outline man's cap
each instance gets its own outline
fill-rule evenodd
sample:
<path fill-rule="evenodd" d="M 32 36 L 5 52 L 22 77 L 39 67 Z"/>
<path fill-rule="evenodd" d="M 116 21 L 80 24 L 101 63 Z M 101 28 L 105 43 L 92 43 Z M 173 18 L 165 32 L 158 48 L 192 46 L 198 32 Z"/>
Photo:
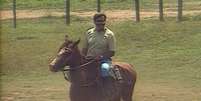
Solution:
<path fill-rule="evenodd" d="M 100 17 L 104 17 L 105 19 L 104 19 L 106 22 L 106 17 L 107 18 L 105 14 L 103 13 L 96 13 L 95 15 L 94 13 L 93 20 L 96 21 L 96 19 Z"/>

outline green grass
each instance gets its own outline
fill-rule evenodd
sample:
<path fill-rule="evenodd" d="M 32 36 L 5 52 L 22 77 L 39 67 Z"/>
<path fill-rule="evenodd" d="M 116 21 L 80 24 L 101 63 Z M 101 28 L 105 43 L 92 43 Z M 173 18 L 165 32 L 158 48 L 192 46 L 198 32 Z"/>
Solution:
<path fill-rule="evenodd" d="M 64 0 L 25 0 L 17 0 L 17 9 L 56 9 L 64 9 Z M 134 9 L 134 5 L 135 5 L 133 0 L 101 0 L 101 5 L 103 10 L 120 9 Z M 83 10 L 81 11 L 90 10 L 96 10 L 96 0 L 71 0 L 71 10 L 74 11 L 78 11 Z M 140 5 L 141 9 L 146 10 L 157 11 L 158 9 L 158 0 L 140 0 Z M 200 10 L 200 6 L 201 4 L 200 0 L 184 0 L 184 10 Z M 164 8 L 172 8 L 175 10 L 177 6 L 177 0 L 164 0 Z M 3 9 L 12 9 L 12 0 L 2 0 L 3 3 L 2 8 Z"/>
<path fill-rule="evenodd" d="M 139 23 L 133 21 L 109 22 L 108 25 L 116 34 L 118 47 L 115 59 L 133 64 L 135 67 L 138 74 L 138 79 L 135 91 L 135 99 L 138 101 L 197 101 L 201 100 L 200 92 L 201 78 L 201 67 L 200 69 L 201 61 L 201 16 L 199 15 L 194 17 L 185 16 L 185 21 L 179 23 L 175 22 L 174 18 L 169 18 L 164 22 L 160 22 L 156 20 L 145 20 Z M 63 18 L 58 18 L 50 17 L 34 19 L 18 20 L 17 29 L 12 29 L 12 20 L 6 20 L 2 21 L 1 47 L 1 95 L 3 101 L 65 101 L 68 99 L 69 83 L 65 82 L 61 73 L 51 73 L 48 69 L 48 62 L 54 57 L 59 45 L 64 41 L 64 35 L 67 34 L 75 40 L 83 36 L 86 29 L 93 25 L 89 18 L 82 18 L 74 16 L 73 15 L 70 27 L 65 25 Z"/>

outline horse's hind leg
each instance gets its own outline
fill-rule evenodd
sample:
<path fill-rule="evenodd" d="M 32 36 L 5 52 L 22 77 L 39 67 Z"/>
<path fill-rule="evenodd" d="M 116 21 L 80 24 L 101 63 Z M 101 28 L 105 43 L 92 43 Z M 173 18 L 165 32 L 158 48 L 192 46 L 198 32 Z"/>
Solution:
<path fill-rule="evenodd" d="M 122 93 L 122 97 L 123 101 L 132 101 L 132 97 L 135 83 L 134 85 L 134 82 L 133 84 L 124 86 Z"/>
<path fill-rule="evenodd" d="M 132 101 L 132 92 L 134 92 L 130 90 L 128 91 L 123 91 L 122 93 L 122 97 L 123 101 Z"/>
<path fill-rule="evenodd" d="M 119 96 L 114 99 L 111 101 L 121 101 L 121 97 Z"/>

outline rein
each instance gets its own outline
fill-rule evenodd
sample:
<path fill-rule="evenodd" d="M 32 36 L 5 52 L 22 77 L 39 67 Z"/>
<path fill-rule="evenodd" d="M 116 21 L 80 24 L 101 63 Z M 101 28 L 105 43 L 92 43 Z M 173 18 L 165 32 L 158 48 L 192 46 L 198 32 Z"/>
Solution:
<path fill-rule="evenodd" d="M 80 69 L 85 69 L 86 67 L 84 66 L 86 66 L 96 61 L 95 59 L 92 60 L 84 64 L 77 66 L 73 68 L 66 68 L 62 70 L 64 71 L 74 71 Z M 85 68 L 81 68 L 84 67 L 85 67 Z"/>
<path fill-rule="evenodd" d="M 70 76 L 66 73 L 70 71 L 80 70 L 78 69 L 84 70 L 88 67 L 86 66 L 96 61 L 95 59 L 92 60 L 86 63 L 73 68 L 67 67 L 69 68 L 64 68 L 63 70 L 64 78 L 68 81 L 70 81 L 69 77 Z M 92 85 L 98 81 L 99 77 L 98 74 L 95 79 L 96 80 L 94 80 L 90 82 L 84 83 L 79 86 L 83 87 L 87 87 Z"/>

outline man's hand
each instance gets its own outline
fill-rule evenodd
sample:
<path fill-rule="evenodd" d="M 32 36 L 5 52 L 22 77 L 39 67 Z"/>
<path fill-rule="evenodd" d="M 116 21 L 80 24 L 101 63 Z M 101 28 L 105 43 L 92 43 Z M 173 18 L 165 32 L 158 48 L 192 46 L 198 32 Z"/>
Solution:
<path fill-rule="evenodd" d="M 99 61 L 103 59 L 104 57 L 101 55 L 98 56 L 94 59 L 98 61 Z"/>

